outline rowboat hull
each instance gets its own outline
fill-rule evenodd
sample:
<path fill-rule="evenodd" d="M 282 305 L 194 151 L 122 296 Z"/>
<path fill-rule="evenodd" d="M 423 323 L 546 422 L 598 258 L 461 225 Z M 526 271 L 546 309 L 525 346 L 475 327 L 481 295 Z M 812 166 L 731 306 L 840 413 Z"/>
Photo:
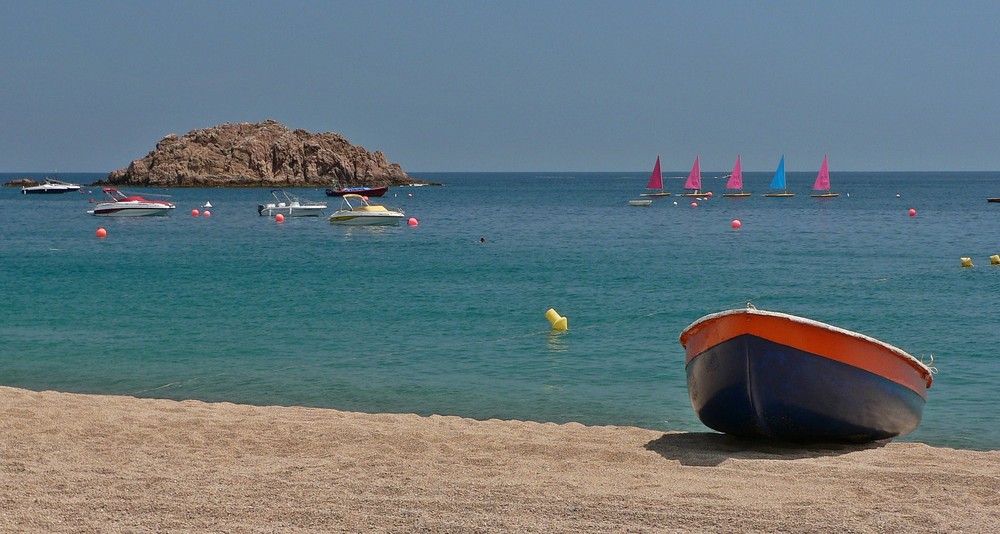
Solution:
<path fill-rule="evenodd" d="M 932 377 L 930 368 L 900 349 L 861 334 L 800 317 L 750 308 L 745 310 L 732 310 L 703 317 L 684 330 L 680 339 L 687 352 L 686 371 L 690 401 L 697 415 L 706 426 L 732 435 L 800 442 L 846 441 L 863 442 L 891 438 L 909 433 L 919 425 Z"/>

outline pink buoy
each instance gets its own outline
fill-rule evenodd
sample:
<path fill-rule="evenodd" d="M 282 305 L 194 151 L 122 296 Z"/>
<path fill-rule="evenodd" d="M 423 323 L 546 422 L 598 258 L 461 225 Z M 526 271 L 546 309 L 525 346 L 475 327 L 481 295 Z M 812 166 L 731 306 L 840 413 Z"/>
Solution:
<path fill-rule="evenodd" d="M 408 220 L 407 224 L 410 226 L 418 226 L 419 223 L 417 219 L 412 217 Z"/>
<path fill-rule="evenodd" d="M 203 212 L 202 216 L 205 217 L 210 217 L 211 215 L 211 211 L 207 210 Z"/>
<path fill-rule="evenodd" d="M 365 202 L 367 202 L 369 201 L 369 197 L 365 195 L 363 195 L 362 198 Z"/>
<path fill-rule="evenodd" d="M 104 238 L 107 236 L 107 232 L 105 228 L 101 227 L 99 228 L 98 228 L 96 232 L 96 236 L 99 238 Z"/>
<path fill-rule="evenodd" d="M 706 193 L 706 196 L 711 197 L 713 196 L 713 192 L 711 191 L 710 191 Z"/>
<path fill-rule="evenodd" d="M 698 203 L 696 202 L 692 202 L 691 205 L 693 207 L 697 207 L 698 205 Z"/>
<path fill-rule="evenodd" d="M 198 217 L 200 214 L 198 209 L 193 209 L 191 213 L 192 216 L 194 217 Z"/>
<path fill-rule="evenodd" d="M 275 217 L 276 222 L 280 223 L 284 221 L 284 215 L 279 213 Z"/>
<path fill-rule="evenodd" d="M 910 208 L 912 209 L 909 209 L 909 216 L 911 217 L 915 217 L 916 215 L 916 211 L 914 208 Z"/>
<path fill-rule="evenodd" d="M 738 229 L 741 228 L 742 224 L 740 220 L 738 219 L 734 219 L 731 223 L 731 227 L 734 229 Z"/>

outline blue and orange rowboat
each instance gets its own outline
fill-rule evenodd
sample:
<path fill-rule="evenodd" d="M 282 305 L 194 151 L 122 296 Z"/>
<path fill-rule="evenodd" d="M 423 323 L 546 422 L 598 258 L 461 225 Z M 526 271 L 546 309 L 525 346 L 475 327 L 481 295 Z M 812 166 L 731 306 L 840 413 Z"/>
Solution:
<path fill-rule="evenodd" d="M 842 441 L 863 442 L 890 438 L 907 434 L 918 426 L 932 380 L 932 368 L 901 349 L 867 336 L 817 321 L 782 313 L 759 310 L 750 305 L 745 309 L 729 310 L 704 316 L 687 327 L 679 337 L 686 351 L 686 370 L 689 396 L 694 410 L 705 425 L 718 431 L 739 436 L 802 442 Z"/>

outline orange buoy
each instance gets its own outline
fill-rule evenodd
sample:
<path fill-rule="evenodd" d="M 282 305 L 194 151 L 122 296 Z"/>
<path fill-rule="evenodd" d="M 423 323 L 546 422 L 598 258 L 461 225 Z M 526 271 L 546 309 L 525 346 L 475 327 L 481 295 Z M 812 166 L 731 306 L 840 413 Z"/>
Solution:
<path fill-rule="evenodd" d="M 418 226 L 419 223 L 417 219 L 412 217 L 410 219 L 409 217 L 407 224 L 410 226 Z"/>
<path fill-rule="evenodd" d="M 99 228 L 98 228 L 96 232 L 96 236 L 99 238 L 104 238 L 107 236 L 107 232 L 105 228 L 101 227 Z"/>
<path fill-rule="evenodd" d="M 734 219 L 731 223 L 731 227 L 734 229 L 738 229 L 741 228 L 742 224 L 740 220 L 738 219 Z"/>
<path fill-rule="evenodd" d="M 278 214 L 276 214 L 275 218 L 276 222 L 280 223 L 284 221 L 284 215 L 280 213 Z"/>

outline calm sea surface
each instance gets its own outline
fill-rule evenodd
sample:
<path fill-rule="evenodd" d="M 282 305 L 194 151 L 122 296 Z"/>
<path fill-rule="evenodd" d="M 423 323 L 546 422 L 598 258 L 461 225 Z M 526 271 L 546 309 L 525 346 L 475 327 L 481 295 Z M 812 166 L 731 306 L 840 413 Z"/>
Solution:
<path fill-rule="evenodd" d="M 267 189 L 184 189 L 135 191 L 171 194 L 179 209 L 167 218 L 101 219 L 86 213 L 100 189 L 54 196 L 21 195 L 18 188 L 0 188 L 0 210 L 6 222 L 0 236 L 0 384 L 32 389 L 275 405 L 305 405 L 349 410 L 639 426 L 659 430 L 709 431 L 695 417 L 688 400 L 679 332 L 704 314 L 746 305 L 801 315 L 871 335 L 929 360 L 939 369 L 919 429 L 901 440 L 968 449 L 1000 449 L 1000 266 L 990 266 L 989 256 L 1000 253 L 1000 205 L 985 200 L 1000 195 L 1000 173 L 833 173 L 833 187 L 842 197 L 825 201 L 807 197 L 815 173 L 789 173 L 794 198 L 763 198 L 770 173 L 747 173 L 744 184 L 756 195 L 742 200 L 720 198 L 724 181 L 705 172 L 704 185 L 717 195 L 692 207 L 690 198 L 668 197 L 644 208 L 626 204 L 644 190 L 647 173 L 413 173 L 419 178 L 446 183 L 443 187 L 394 188 L 379 202 L 401 208 L 420 221 L 417 227 L 344 228 L 316 218 L 288 218 L 281 224 L 257 214 L 256 205 L 271 198 Z M 550 306 L 569 319 L 570 331 L 552 334 L 544 314 Z M 320 188 L 289 190 L 312 200 L 327 199 Z M 59 178 L 89 184 L 104 176 L 63 174 Z M 208 200 L 213 206 L 210 218 L 189 215 Z M 672 178 L 666 188 L 680 193 L 682 179 Z M 962 256 L 972 257 L 975 268 L 961 268 Z M 26 174 L 0 174 L 1 183 Z M 108 238 L 94 236 L 103 225 Z"/>

